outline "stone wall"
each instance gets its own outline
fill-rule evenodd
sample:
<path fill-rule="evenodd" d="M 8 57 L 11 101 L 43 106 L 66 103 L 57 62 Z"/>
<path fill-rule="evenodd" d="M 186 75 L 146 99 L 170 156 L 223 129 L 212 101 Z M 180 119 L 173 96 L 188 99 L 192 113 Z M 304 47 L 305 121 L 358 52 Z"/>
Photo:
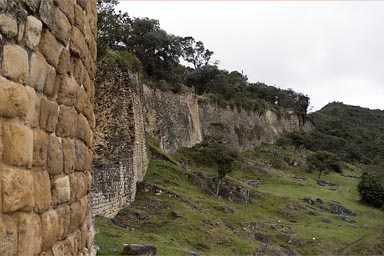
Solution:
<path fill-rule="evenodd" d="M 0 237 L 0 255 L 91 255 L 93 239 L 88 203 L 88 195 L 91 185 L 92 144 L 93 140 L 92 129 L 95 124 L 93 109 L 94 90 L 93 81 L 95 73 L 96 45 L 96 0 L 0 0 Z"/>
<path fill-rule="evenodd" d="M 91 194 L 91 203 L 93 215 L 101 215 L 109 217 L 113 217 L 120 209 L 133 201 L 136 193 L 136 183 L 143 179 L 148 163 L 148 154 L 144 123 L 144 108 L 142 88 L 138 80 L 137 74 L 133 74 L 127 71 L 123 72 L 118 68 L 104 62 L 99 62 L 98 72 L 96 84 L 95 109 L 96 116 L 95 141 L 94 145 L 95 155 L 92 169 L 93 183 Z"/>
<path fill-rule="evenodd" d="M 308 123 L 304 123 L 298 116 L 291 112 L 281 116 L 274 112 L 269 110 L 262 114 L 255 112 L 242 109 L 226 107 L 221 107 L 216 104 L 199 102 L 198 97 L 194 94 L 187 91 L 183 93 L 175 94 L 171 92 L 163 92 L 159 90 L 153 90 L 143 85 L 146 110 L 146 131 L 149 136 L 153 136 L 158 138 L 160 142 L 160 147 L 166 152 L 175 152 L 181 147 L 190 147 L 202 141 L 204 137 L 209 136 L 221 137 L 225 140 L 230 142 L 233 147 L 241 151 L 251 149 L 258 145 L 262 142 L 273 143 L 284 134 L 289 132 L 310 130 L 312 126 Z"/>
<path fill-rule="evenodd" d="M 160 146 L 165 152 L 174 152 L 183 147 L 190 147 L 201 142 L 203 140 L 201 126 L 199 115 L 199 107 L 197 98 L 194 93 L 186 91 L 184 93 L 176 94 L 169 92 L 165 92 L 148 88 L 146 85 L 142 85 L 144 89 L 144 94 L 146 110 L 146 131 L 149 136 L 153 136 L 159 138 Z"/>

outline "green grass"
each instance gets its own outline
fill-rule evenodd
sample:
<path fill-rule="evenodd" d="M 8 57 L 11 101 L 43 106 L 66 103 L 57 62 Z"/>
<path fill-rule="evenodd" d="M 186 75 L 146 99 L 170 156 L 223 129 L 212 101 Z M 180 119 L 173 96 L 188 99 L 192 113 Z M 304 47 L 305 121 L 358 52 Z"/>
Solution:
<path fill-rule="evenodd" d="M 356 189 L 357 179 L 344 177 L 338 174 L 329 174 L 322 176 L 323 180 L 339 184 L 338 188 L 334 191 L 316 184 L 317 173 L 308 173 L 305 165 L 296 167 L 288 166 L 276 170 L 268 165 L 278 157 L 283 158 L 289 156 L 304 162 L 305 152 L 300 154 L 289 150 L 270 145 L 264 145 L 254 150 L 242 153 L 243 164 L 237 163 L 237 169 L 226 178 L 227 184 L 244 187 L 249 189 L 255 204 L 234 203 L 224 198 L 213 198 L 202 186 L 205 180 L 173 163 L 181 157 L 179 153 L 172 156 L 162 155 L 156 160 L 151 161 L 144 183 L 139 186 L 136 201 L 130 206 L 122 210 L 115 219 L 129 228 L 126 229 L 112 224 L 104 218 L 96 218 L 99 231 L 95 239 L 100 248 L 98 255 L 120 255 L 124 243 L 151 243 L 157 246 L 159 255 L 190 255 L 190 250 L 206 255 L 252 255 L 256 252 L 265 255 L 287 254 L 291 252 L 304 255 L 318 255 L 355 254 L 364 255 L 381 254 L 384 249 L 382 243 L 384 236 L 384 212 L 361 204 Z M 337 216 L 324 209 L 308 205 L 302 200 L 304 197 L 321 198 L 327 207 L 330 200 L 336 200 L 359 215 L 352 217 L 356 222 L 352 224 L 337 219 Z M 195 166 L 191 166 L 192 170 L 200 170 L 206 172 L 211 178 L 217 174 L 214 169 Z M 243 183 L 242 179 L 259 180 L 263 183 L 257 188 Z M 359 169 L 349 165 L 345 172 L 350 175 L 359 175 Z M 225 213 L 219 208 L 224 206 L 233 209 L 233 213 Z M 309 210 L 319 212 L 319 216 L 308 215 Z M 319 221 L 324 217 L 331 220 L 330 224 Z M 262 238 L 269 243 L 264 245 Z M 297 180 L 298 176 L 306 180 Z M 139 213 L 144 216 L 140 220 Z M 368 228 L 361 227 L 368 224 Z"/>

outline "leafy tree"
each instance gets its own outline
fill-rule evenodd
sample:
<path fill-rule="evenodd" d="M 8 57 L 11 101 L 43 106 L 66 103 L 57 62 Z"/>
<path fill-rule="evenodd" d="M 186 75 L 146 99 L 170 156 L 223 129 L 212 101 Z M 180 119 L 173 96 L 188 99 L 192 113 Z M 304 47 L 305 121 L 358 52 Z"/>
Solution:
<path fill-rule="evenodd" d="M 203 43 L 200 41 L 196 42 L 194 38 L 189 36 L 190 37 L 183 37 L 179 39 L 180 41 L 182 52 L 182 56 L 185 61 L 192 63 L 195 69 L 200 68 L 209 64 L 210 62 L 211 56 L 215 53 L 205 48 Z"/>
<path fill-rule="evenodd" d="M 238 152 L 232 148 L 220 141 L 215 141 L 207 145 L 205 149 L 205 153 L 207 158 L 211 159 L 215 163 L 217 167 L 218 175 L 216 182 L 216 194 L 219 194 L 221 185 L 227 173 L 232 172 L 232 165 L 234 161 L 238 158 Z"/>
<path fill-rule="evenodd" d="M 376 175 L 372 173 L 365 172 L 360 178 L 360 181 L 358 185 L 358 190 L 362 198 L 363 202 L 374 206 L 379 208 L 383 208 L 384 210 L 384 181 L 381 179 Z"/>
<path fill-rule="evenodd" d="M 342 172 L 341 165 L 339 158 L 334 154 L 326 151 L 319 151 L 315 153 L 314 153 L 307 157 L 307 161 L 309 169 L 312 170 L 317 170 L 319 173 L 318 179 L 322 178 L 321 177 L 322 172 Z"/>
<path fill-rule="evenodd" d="M 120 49 L 123 47 L 122 43 L 130 34 L 131 20 L 127 13 L 116 12 L 115 8 L 118 3 L 118 0 L 98 0 L 97 3 L 98 18 L 97 27 L 97 37 L 98 55 L 103 56 L 108 48 L 114 50 Z"/>

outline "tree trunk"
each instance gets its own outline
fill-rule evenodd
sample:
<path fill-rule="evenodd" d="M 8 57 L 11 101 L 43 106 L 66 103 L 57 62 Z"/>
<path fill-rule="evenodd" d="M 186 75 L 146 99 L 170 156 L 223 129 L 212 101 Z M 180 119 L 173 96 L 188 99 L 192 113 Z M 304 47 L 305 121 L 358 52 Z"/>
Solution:
<path fill-rule="evenodd" d="M 222 185 L 223 179 L 225 177 L 218 176 L 216 182 L 216 194 L 219 195 L 220 191 L 221 183 Z"/>
<path fill-rule="evenodd" d="M 322 171 L 319 171 L 319 175 L 318 179 L 320 180 L 321 175 Z"/>

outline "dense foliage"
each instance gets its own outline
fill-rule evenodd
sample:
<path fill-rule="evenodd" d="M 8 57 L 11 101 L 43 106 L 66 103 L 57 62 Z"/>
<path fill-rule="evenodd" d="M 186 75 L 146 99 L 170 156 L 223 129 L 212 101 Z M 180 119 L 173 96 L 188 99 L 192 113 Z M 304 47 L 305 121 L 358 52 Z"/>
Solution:
<path fill-rule="evenodd" d="M 360 192 L 363 201 L 376 207 L 384 209 L 384 181 L 383 179 L 379 179 L 375 174 L 366 172 L 360 177 L 360 181 L 358 185 L 358 191 Z"/>
<path fill-rule="evenodd" d="M 279 145 L 295 145 L 295 147 L 303 147 L 313 151 L 324 150 L 337 154 L 343 160 L 349 162 L 356 162 L 365 164 L 384 165 L 384 111 L 378 110 L 371 110 L 355 106 L 351 106 L 335 102 L 327 105 L 319 111 L 314 113 L 309 116 L 316 128 L 311 133 L 296 133 L 290 134 L 278 141 Z"/>
<path fill-rule="evenodd" d="M 304 118 L 309 104 L 309 98 L 301 93 L 297 93 L 290 89 L 286 90 L 281 89 L 261 83 L 249 83 L 246 75 L 236 71 L 219 70 L 218 61 L 212 61 L 213 51 L 206 49 L 203 43 L 189 36 L 183 37 L 170 34 L 161 28 L 158 20 L 146 18 L 132 18 L 126 13 L 115 10 L 118 0 L 98 0 L 97 4 L 98 10 L 98 59 L 112 59 L 111 63 L 120 65 L 126 63 L 128 68 L 134 71 L 141 70 L 146 81 L 151 87 L 179 92 L 184 84 L 195 89 L 197 94 L 204 95 L 204 98 L 215 102 L 222 106 L 227 105 L 236 106 L 260 112 L 270 109 L 281 112 L 288 108 L 299 114 Z M 194 67 L 186 67 L 180 63 L 181 58 Z M 131 53 L 122 55 L 130 59 L 123 62 L 122 57 L 118 58 L 124 52 Z"/>

